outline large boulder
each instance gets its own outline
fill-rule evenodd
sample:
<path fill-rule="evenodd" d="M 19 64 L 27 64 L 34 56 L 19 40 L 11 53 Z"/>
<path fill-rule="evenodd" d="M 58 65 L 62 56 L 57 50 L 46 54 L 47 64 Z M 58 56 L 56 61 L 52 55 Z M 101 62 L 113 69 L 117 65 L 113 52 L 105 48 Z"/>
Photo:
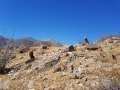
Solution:
<path fill-rule="evenodd" d="M 75 49 L 73 45 L 70 45 L 72 46 L 68 46 L 70 47 L 68 48 L 70 52 L 75 51 Z"/>
<path fill-rule="evenodd" d="M 116 57 L 112 54 L 109 52 L 99 52 L 95 53 L 93 57 L 95 61 L 100 60 L 104 62 L 116 62 Z"/>
<path fill-rule="evenodd" d="M 97 50 L 101 47 L 99 45 L 95 44 L 88 44 L 87 46 L 86 44 L 86 49 L 89 50 Z"/>

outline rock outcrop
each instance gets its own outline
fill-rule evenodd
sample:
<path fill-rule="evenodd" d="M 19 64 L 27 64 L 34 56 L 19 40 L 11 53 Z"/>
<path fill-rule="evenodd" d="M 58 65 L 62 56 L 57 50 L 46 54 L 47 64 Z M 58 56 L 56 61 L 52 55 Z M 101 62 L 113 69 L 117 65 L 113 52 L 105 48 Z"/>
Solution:
<path fill-rule="evenodd" d="M 11 59 L 11 63 L 10 61 L 6 66 L 6 70 L 9 69 L 7 73 L 0 75 L 0 89 L 3 90 L 54 90 L 120 90 L 120 53 L 119 51 L 120 47 L 119 43 L 113 44 L 115 42 L 106 44 L 106 40 L 104 41 L 98 41 L 100 42 L 86 44 L 85 46 L 81 45 L 76 45 L 78 49 L 74 50 L 74 44 L 72 48 L 72 49 L 69 50 L 68 45 L 60 47 L 50 47 L 49 49 L 45 50 L 46 52 L 42 54 L 41 53 L 42 52 L 37 50 L 41 50 L 42 47 L 36 47 L 32 47 L 32 51 L 35 48 L 36 48 L 36 51 L 34 51 L 35 60 L 31 62 L 32 61 L 28 62 L 33 56 L 29 57 L 29 53 L 28 51 L 23 53 L 24 54 L 16 53 L 15 55 L 16 57 Z M 101 47 L 104 50 L 97 50 Z M 112 44 L 112 48 L 111 50 L 111 46 Z M 117 39 L 113 40 L 114 41 Z M 18 51 L 13 51 L 16 52 Z"/>

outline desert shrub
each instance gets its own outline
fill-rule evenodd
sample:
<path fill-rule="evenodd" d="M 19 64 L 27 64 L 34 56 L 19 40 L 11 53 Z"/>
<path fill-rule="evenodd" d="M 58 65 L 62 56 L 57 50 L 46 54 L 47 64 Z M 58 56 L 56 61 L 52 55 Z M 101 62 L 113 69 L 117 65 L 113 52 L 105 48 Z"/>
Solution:
<path fill-rule="evenodd" d="M 6 69 L 5 67 L 8 62 L 10 62 L 10 60 L 16 57 L 14 53 L 13 54 L 14 48 L 15 43 L 13 38 L 14 36 L 15 30 L 13 30 L 13 33 L 12 33 L 10 38 L 6 37 L 0 36 L 0 74 L 5 74 L 3 73 L 8 72 L 9 69 Z M 3 35 L 7 34 L 5 33 L 7 32 L 3 30 Z M 6 72 L 6 70 L 7 70 L 7 71 Z"/>
<path fill-rule="evenodd" d="M 104 35 L 106 34 L 101 34 L 100 36 L 100 40 L 103 40 L 101 41 L 108 39 L 108 38 L 111 39 L 113 37 L 119 37 L 120 39 L 120 32 L 116 34 L 108 34 Z"/>
<path fill-rule="evenodd" d="M 12 46 L 8 44 L 5 48 L 3 44 L 4 41 L 0 41 L 0 73 L 4 72 L 2 71 L 6 69 L 5 68 L 6 64 L 10 61 L 12 56 L 13 56 L 13 49 L 15 48 L 10 47 Z"/>
<path fill-rule="evenodd" d="M 47 45 L 48 47 L 55 46 L 62 46 L 62 44 L 57 41 L 56 41 L 52 39 L 50 40 L 46 40 L 42 42 L 44 44 L 42 45 Z"/>
<path fill-rule="evenodd" d="M 31 46 L 29 42 L 26 42 L 25 44 L 24 42 L 20 48 L 24 51 L 22 52 L 26 52 L 29 51 Z"/>
<path fill-rule="evenodd" d="M 103 40 L 101 41 L 108 39 L 108 38 L 112 38 L 113 36 L 110 34 L 106 35 L 100 35 L 100 40 Z"/>

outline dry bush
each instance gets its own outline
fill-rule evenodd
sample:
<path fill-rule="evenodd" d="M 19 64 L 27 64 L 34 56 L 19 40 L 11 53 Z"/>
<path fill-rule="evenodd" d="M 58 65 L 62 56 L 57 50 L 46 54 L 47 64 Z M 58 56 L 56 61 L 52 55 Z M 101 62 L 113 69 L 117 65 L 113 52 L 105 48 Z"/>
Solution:
<path fill-rule="evenodd" d="M 4 73 L 4 70 L 6 70 L 5 67 L 8 62 L 13 58 L 10 57 L 13 57 L 13 49 L 15 49 L 10 47 L 12 46 L 8 44 L 7 47 L 3 48 L 5 47 L 1 44 L 3 44 L 1 40 L 0 43 L 1 41 L 0 46 L 0 73 Z"/>
<path fill-rule="evenodd" d="M 101 41 L 108 39 L 108 38 L 111 39 L 113 37 L 119 37 L 120 39 L 120 32 L 116 34 L 106 34 L 108 35 L 102 34 L 100 36 L 100 40 L 103 40 Z"/>
<path fill-rule="evenodd" d="M 21 51 L 23 51 L 23 53 L 29 51 L 31 46 L 27 41 L 25 44 L 24 42 L 20 48 Z"/>
<path fill-rule="evenodd" d="M 14 48 L 15 43 L 13 39 L 15 31 L 14 30 L 10 38 L 4 37 L 3 38 L 5 39 L 0 40 L 0 74 L 5 74 L 9 72 L 9 69 L 4 67 L 7 66 L 5 65 L 9 62 L 11 62 L 9 61 L 16 57 L 14 53 L 13 54 Z M 6 43 L 6 47 L 5 45 Z M 5 36 L 5 33 L 4 34 Z M 7 40 L 7 41 L 6 42 L 6 40 Z"/>
<path fill-rule="evenodd" d="M 105 40 L 109 38 L 110 39 L 114 36 L 111 34 L 107 34 L 109 35 L 100 35 L 100 40 L 104 41 Z"/>
<path fill-rule="evenodd" d="M 47 40 L 43 42 L 45 46 L 46 44 L 48 47 L 55 46 L 62 46 L 62 44 L 56 41 L 51 39 L 52 40 Z"/>

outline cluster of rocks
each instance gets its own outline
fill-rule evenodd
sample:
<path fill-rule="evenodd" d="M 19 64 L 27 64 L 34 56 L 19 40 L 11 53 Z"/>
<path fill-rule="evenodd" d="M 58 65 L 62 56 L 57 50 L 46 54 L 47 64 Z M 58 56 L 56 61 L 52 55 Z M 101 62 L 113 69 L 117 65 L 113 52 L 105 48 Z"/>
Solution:
<path fill-rule="evenodd" d="M 0 88 L 5 90 L 7 89 L 26 90 L 39 90 L 37 89 L 44 90 L 119 90 L 120 88 L 120 73 L 119 71 L 120 67 L 120 63 L 119 59 L 120 53 L 116 51 L 104 51 L 105 44 L 102 45 L 98 43 L 90 43 L 85 37 L 86 43 L 86 45 L 71 45 L 60 49 L 45 53 L 45 51 L 43 48 L 36 51 L 35 59 L 34 62 L 30 63 L 22 64 L 15 67 L 18 68 L 19 66 L 19 70 L 14 71 L 15 69 L 8 74 L 1 77 L 0 78 Z M 102 48 L 103 50 L 99 50 L 99 48 Z M 102 43 L 106 43 L 106 40 L 105 42 Z"/>

